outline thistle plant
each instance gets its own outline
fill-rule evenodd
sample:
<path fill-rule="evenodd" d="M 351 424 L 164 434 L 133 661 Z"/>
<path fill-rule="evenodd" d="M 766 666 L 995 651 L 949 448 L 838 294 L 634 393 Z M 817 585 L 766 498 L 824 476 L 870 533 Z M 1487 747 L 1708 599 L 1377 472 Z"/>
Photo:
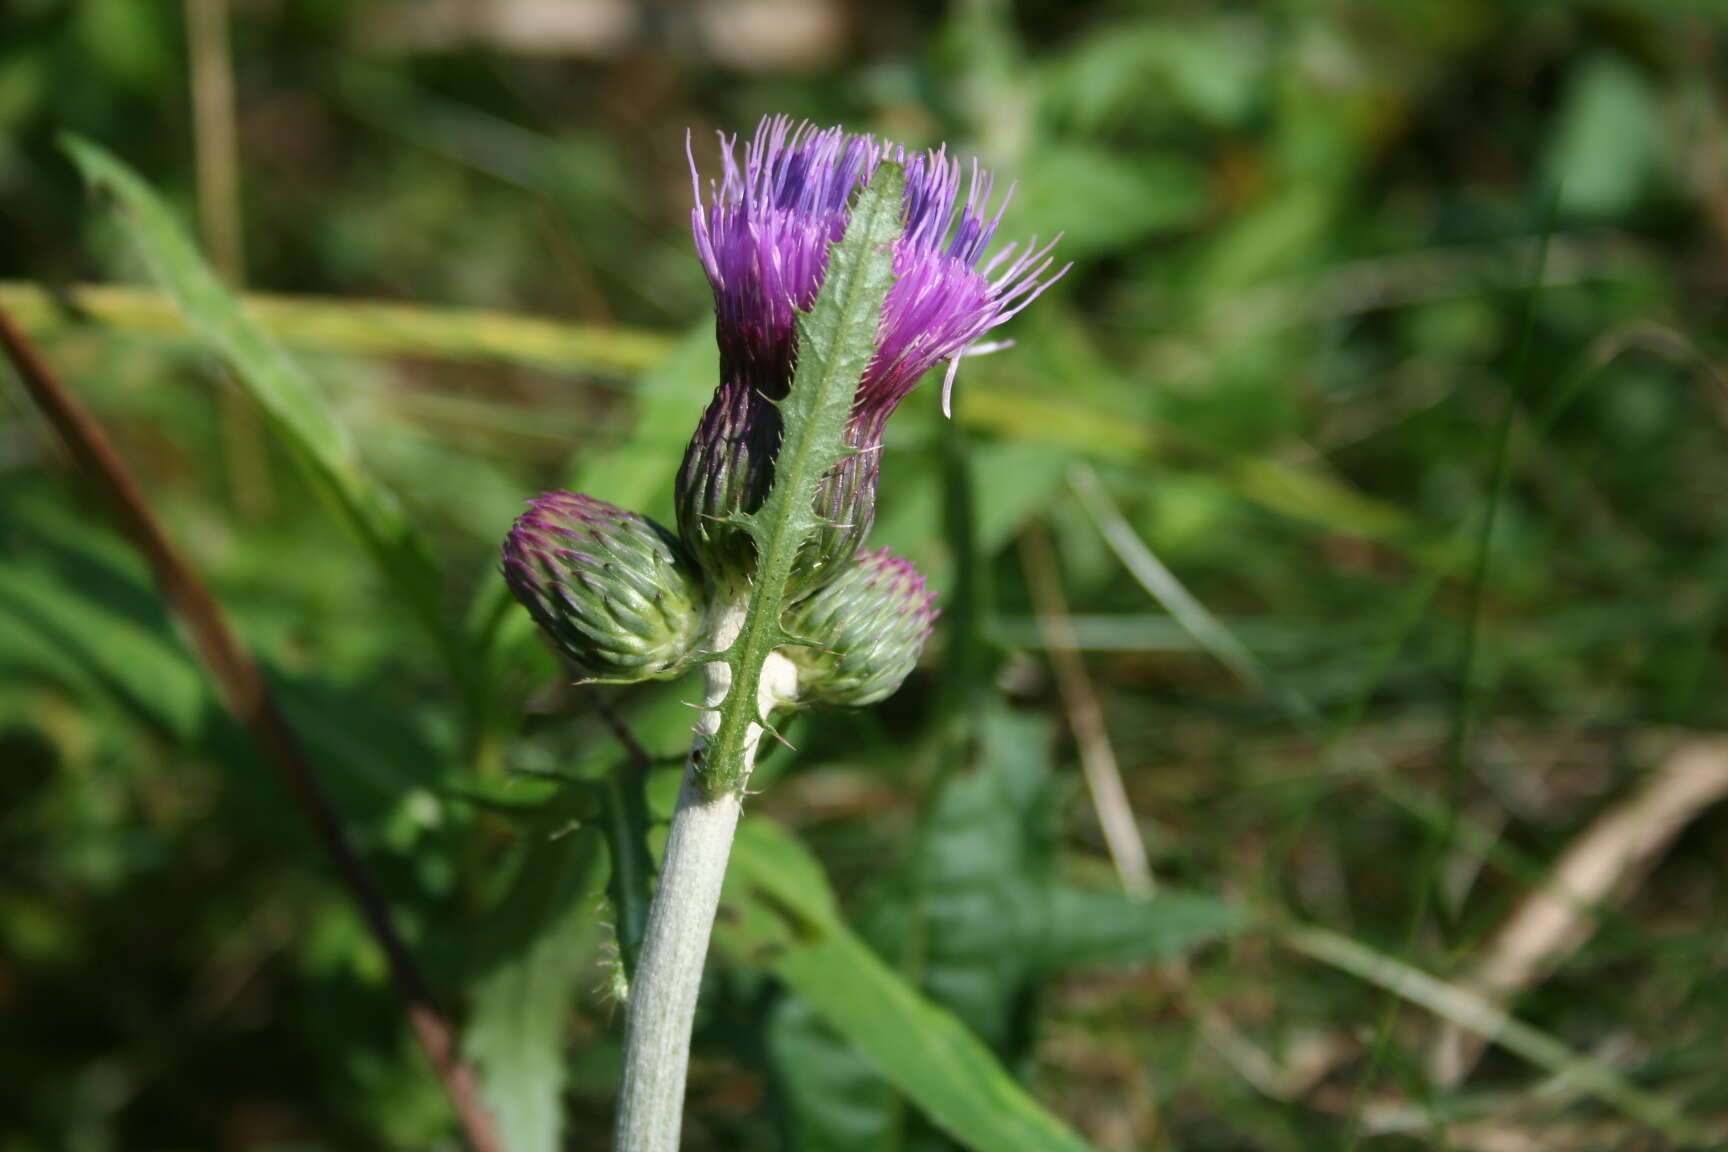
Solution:
<path fill-rule="evenodd" d="M 866 136 L 773 118 L 763 121 L 739 158 L 737 140 L 722 138 L 722 173 L 704 189 L 692 155 L 694 241 L 716 299 L 720 381 L 683 458 L 676 485 L 677 536 L 642 517 L 582 495 L 552 492 L 534 501 L 504 542 L 503 576 L 545 633 L 586 676 L 618 682 L 663 677 L 700 663 L 707 686 L 629 997 L 616 1144 L 617 1152 L 667 1152 L 678 1145 L 689 1041 L 702 968 L 746 783 L 770 720 L 805 706 L 860 707 L 892 695 L 914 668 L 936 616 L 934 597 L 911 564 L 884 551 L 860 551 L 874 518 L 882 433 L 890 414 L 929 370 L 946 362 L 945 412 L 958 358 L 1052 283 L 1050 245 L 1011 245 L 985 260 L 1001 214 L 987 215 L 992 177 L 939 151 L 916 152 Z"/>

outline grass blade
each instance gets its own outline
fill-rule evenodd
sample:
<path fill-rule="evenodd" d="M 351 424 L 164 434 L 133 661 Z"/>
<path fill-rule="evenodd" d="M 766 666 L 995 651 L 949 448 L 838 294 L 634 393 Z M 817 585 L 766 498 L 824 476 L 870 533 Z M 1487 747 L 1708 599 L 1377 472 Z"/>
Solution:
<path fill-rule="evenodd" d="M 1396 997 L 1423 1008 L 1465 1030 L 1492 1041 L 1564 1081 L 1578 1086 L 1637 1122 L 1672 1139 L 1677 1146 L 1693 1147 L 1691 1129 L 1666 1101 L 1634 1085 L 1603 1064 L 1580 1055 L 1554 1037 L 1511 1016 L 1478 995 L 1446 983 L 1414 967 L 1339 934 L 1315 927 L 1285 929 L 1278 938 L 1293 951 L 1369 982 Z"/>
<path fill-rule="evenodd" d="M 195 334 L 221 357 L 279 430 L 295 455 L 338 507 L 369 548 L 395 590 L 426 627 L 460 680 L 465 666 L 458 637 L 443 617 L 435 572 L 419 536 L 403 518 L 393 497 L 365 474 L 346 428 L 336 420 L 316 385 L 247 312 L 207 266 L 172 215 L 145 183 L 113 156 L 89 141 L 68 137 L 64 146 L 91 185 L 113 194 L 134 241 Z"/>
<path fill-rule="evenodd" d="M 1070 472 L 1070 486 L 1116 556 L 1153 599 L 1163 606 L 1200 646 L 1255 691 L 1265 691 L 1271 681 L 1258 659 L 1193 596 L 1176 576 L 1147 547 L 1104 490 L 1090 466 L 1078 465 Z"/>
<path fill-rule="evenodd" d="M 474 1152 L 501 1152 L 486 1111 L 478 1104 L 473 1074 L 457 1053 L 454 1032 L 433 998 L 431 986 L 398 929 L 381 890 L 354 843 L 322 779 L 280 707 L 262 669 L 240 643 L 210 588 L 173 546 L 106 434 L 63 387 L 4 311 L 0 309 L 0 343 L 34 400 L 51 422 L 82 470 L 100 487 L 121 526 L 148 562 L 162 597 L 179 618 L 224 702 L 276 771 L 321 844 L 383 953 L 410 1023 L 439 1078 Z"/>

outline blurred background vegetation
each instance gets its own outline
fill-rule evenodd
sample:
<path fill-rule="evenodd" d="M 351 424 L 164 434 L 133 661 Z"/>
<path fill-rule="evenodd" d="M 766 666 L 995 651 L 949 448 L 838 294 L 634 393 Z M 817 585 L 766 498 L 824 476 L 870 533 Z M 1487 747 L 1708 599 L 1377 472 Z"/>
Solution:
<path fill-rule="evenodd" d="M 669 808 L 692 685 L 577 691 L 498 592 L 494 548 L 526 495 L 564 484 L 667 519 L 673 470 L 714 377 L 707 290 L 689 246 L 685 129 L 710 165 L 713 135 L 779 112 L 973 154 L 1018 184 L 1002 235 L 1061 233 L 1072 272 L 1009 330 L 1019 347 L 965 364 L 952 426 L 926 386 L 891 428 L 876 542 L 911 555 L 943 593 L 945 622 L 915 679 L 878 710 L 802 718 L 761 770 L 699 1020 L 686 1146 L 695 1149 L 1673 1149 L 1728 1143 L 1728 812 L 1723 612 L 1727 606 L 1728 15 L 1708 0 L 961 1 L 521 0 L 9 0 L 0 10 L 0 301 L 115 439 L 156 511 L 261 661 L 446 1008 L 516 1152 L 606 1148 L 621 1016 L 612 991 L 626 867 L 653 846 L 605 827 L 643 774 L 596 707 L 611 707 L 646 746 L 650 808 Z M 392 997 L 381 955 L 280 783 L 228 713 L 106 507 L 8 374 L 0 399 L 0 1150 L 453 1148 L 452 1116 Z M 235 352 L 236 318 L 194 300 L 190 330 L 171 304 L 173 240 L 119 177 L 93 196 L 60 141 L 72 132 L 139 172 L 270 336 Z M 957 1019 L 995 1059 L 946 1060 Z M 366 543 L 366 524 L 402 526 L 419 544 Z"/>

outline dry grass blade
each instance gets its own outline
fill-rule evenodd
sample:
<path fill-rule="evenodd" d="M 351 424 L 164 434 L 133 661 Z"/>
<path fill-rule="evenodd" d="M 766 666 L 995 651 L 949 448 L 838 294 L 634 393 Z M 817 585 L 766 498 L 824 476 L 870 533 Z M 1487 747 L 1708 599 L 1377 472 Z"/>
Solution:
<path fill-rule="evenodd" d="M 1378 986 L 1456 1026 L 1500 1046 L 1617 1109 L 1623 1115 L 1683 1146 L 1691 1147 L 1692 1128 L 1667 1101 L 1635 1085 L 1604 1064 L 1580 1054 L 1551 1035 L 1517 1019 L 1476 992 L 1442 980 L 1344 936 L 1321 928 L 1307 926 L 1286 928 L 1277 939 L 1293 951 Z"/>
<path fill-rule="evenodd" d="M 1256 658 L 1190 593 L 1178 578 L 1151 552 L 1122 515 L 1089 466 L 1079 465 L 1070 474 L 1071 487 L 1115 554 L 1146 591 L 1168 611 L 1197 642 L 1234 673 L 1246 685 L 1256 690 L 1266 689 L 1266 678 Z"/>
<path fill-rule="evenodd" d="M 80 469 L 110 502 L 120 525 L 147 560 L 164 599 L 184 626 L 226 705 L 283 779 L 363 914 L 364 920 L 385 954 L 394 985 L 404 1004 L 416 1035 L 443 1084 L 467 1138 L 475 1152 L 505 1152 L 480 1101 L 474 1075 L 458 1054 L 455 1033 L 436 1005 L 430 987 L 392 920 L 387 904 L 344 827 L 329 796 L 276 703 L 261 670 L 236 639 L 210 589 L 177 551 L 157 522 L 139 488 L 102 429 L 59 382 L 4 309 L 0 307 L 0 342 L 34 402 L 54 427 Z"/>
<path fill-rule="evenodd" d="M 1156 889 L 1147 854 L 1126 792 L 1101 707 L 1078 651 L 1078 642 L 1060 582 L 1060 576 L 1047 528 L 1035 523 L 1021 538 L 1021 555 L 1058 688 L 1074 734 L 1086 782 L 1105 842 L 1124 889 L 1133 896 L 1151 896 Z"/>
<path fill-rule="evenodd" d="M 1694 739 L 1679 746 L 1633 796 L 1602 814 L 1573 841 L 1543 885 L 1526 896 L 1458 981 L 1458 986 L 1494 1005 L 1505 1006 L 1542 980 L 1587 939 L 1596 924 L 1595 906 L 1636 886 L 1680 832 L 1696 816 L 1728 795 L 1728 737 Z M 1431 1060 L 1433 1077 L 1444 1086 L 1454 1086 L 1468 1076 L 1483 1048 L 1483 1039 L 1451 1025 L 1439 1036 Z"/>
<path fill-rule="evenodd" d="M 212 266 L 232 289 L 244 287 L 245 271 L 240 192 L 240 169 L 228 0 L 184 0 L 201 232 Z M 219 393 L 228 479 L 238 511 L 251 518 L 268 514 L 271 501 L 270 478 L 258 414 L 231 380 Z"/>
<path fill-rule="evenodd" d="M 248 292 L 244 298 L 245 311 L 283 343 L 360 355 L 416 356 L 469 362 L 520 364 L 567 371 L 580 370 L 631 377 L 663 360 L 674 341 L 658 333 L 568 323 L 491 310 L 417 305 L 377 300 L 324 298 Z M 31 284 L 0 281 L 0 304 L 12 311 L 21 327 L 39 336 L 57 335 L 90 323 L 117 332 L 171 338 L 191 335 L 186 321 L 168 295 L 148 289 L 108 284 L 75 284 L 58 298 Z"/>

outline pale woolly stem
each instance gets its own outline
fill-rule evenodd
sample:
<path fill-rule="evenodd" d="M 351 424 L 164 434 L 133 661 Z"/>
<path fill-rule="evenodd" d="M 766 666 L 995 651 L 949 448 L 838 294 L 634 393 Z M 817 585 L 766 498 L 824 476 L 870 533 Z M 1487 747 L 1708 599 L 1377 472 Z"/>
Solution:
<path fill-rule="evenodd" d="M 628 1003 L 623 1073 L 615 1135 L 614 1152 L 675 1152 L 679 1144 L 690 1040 L 703 968 L 742 802 L 742 790 L 706 796 L 699 777 L 700 765 L 720 720 L 717 707 L 730 691 L 731 667 L 722 661 L 706 665 L 707 690 L 675 812 Z M 761 715 L 796 696 L 796 669 L 776 652 L 765 661 L 759 683 L 758 708 Z M 711 648 L 723 650 L 744 626 L 745 606 L 735 605 L 717 614 L 710 635 Z M 741 760 L 748 773 L 764 730 L 752 724 L 745 734 Z"/>

